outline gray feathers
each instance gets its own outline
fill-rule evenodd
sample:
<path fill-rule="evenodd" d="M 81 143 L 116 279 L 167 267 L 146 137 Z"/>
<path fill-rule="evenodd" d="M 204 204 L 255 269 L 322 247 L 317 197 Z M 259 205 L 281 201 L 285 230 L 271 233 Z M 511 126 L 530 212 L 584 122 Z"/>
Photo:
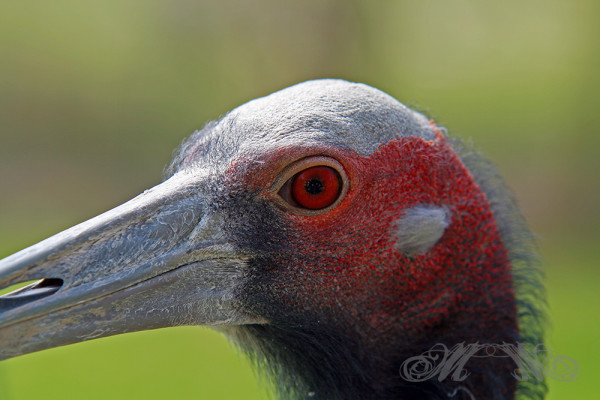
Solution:
<path fill-rule="evenodd" d="M 274 142 L 278 145 L 298 144 L 298 139 L 304 146 L 309 142 L 327 144 L 349 148 L 363 155 L 369 155 L 381 145 L 397 137 L 414 136 L 433 140 L 435 136 L 428 119 L 422 115 L 406 107 L 395 99 L 379 90 L 363 84 L 331 79 L 323 79 L 301 83 L 247 103 L 235 109 L 222 119 L 222 123 L 228 126 L 231 121 L 239 130 L 243 127 L 250 140 L 254 139 L 255 143 L 247 140 L 242 147 L 251 147 L 255 144 L 263 146 L 265 142 Z"/>
<path fill-rule="evenodd" d="M 403 216 L 398 220 L 393 233 L 396 238 L 396 248 L 405 255 L 410 257 L 425 254 L 440 240 L 450 222 L 450 212 L 447 208 L 430 205 L 419 205 L 406 210 Z"/>
<path fill-rule="evenodd" d="M 247 103 L 231 111 L 218 121 L 210 123 L 203 129 L 196 132 L 184 142 L 165 173 L 167 177 L 180 170 L 200 164 L 204 167 L 222 168 L 235 158 L 242 157 L 252 160 L 258 154 L 271 150 L 301 146 L 305 148 L 316 147 L 321 148 L 329 146 L 348 149 L 365 156 L 372 154 L 379 146 L 399 137 L 421 137 L 427 140 L 435 139 L 434 129 L 425 116 L 410 109 L 382 91 L 363 84 L 331 79 L 323 79 L 301 83 Z"/>

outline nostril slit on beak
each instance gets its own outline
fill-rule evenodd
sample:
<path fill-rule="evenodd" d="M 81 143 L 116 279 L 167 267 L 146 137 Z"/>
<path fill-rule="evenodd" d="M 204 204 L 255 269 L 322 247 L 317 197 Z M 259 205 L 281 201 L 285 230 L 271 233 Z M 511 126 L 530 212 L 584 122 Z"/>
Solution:
<path fill-rule="evenodd" d="M 0 296 L 0 312 L 6 311 L 9 309 L 16 308 L 51 295 L 57 292 L 63 286 L 63 280 L 58 278 L 47 278 L 31 283 L 25 286 L 19 285 L 15 285 L 21 287 L 6 294 Z"/>

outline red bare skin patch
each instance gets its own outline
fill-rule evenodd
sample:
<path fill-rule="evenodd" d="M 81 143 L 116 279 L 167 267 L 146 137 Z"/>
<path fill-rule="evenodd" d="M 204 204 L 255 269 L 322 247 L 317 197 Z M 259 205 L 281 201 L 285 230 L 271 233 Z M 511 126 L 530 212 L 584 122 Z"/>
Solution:
<path fill-rule="evenodd" d="M 298 310 L 311 309 L 324 320 L 359 333 L 365 346 L 376 345 L 380 351 L 382 338 L 403 336 L 418 341 L 421 337 L 444 334 L 461 325 L 463 341 L 509 341 L 506 332 L 517 333 L 516 312 L 509 260 L 501 240 L 487 199 L 444 137 L 439 133 L 435 140 L 429 141 L 416 137 L 399 138 L 384 145 L 368 157 L 334 148 L 286 149 L 271 154 L 262 162 L 270 167 L 249 172 L 252 168 L 244 167 L 250 186 L 270 197 L 276 195 L 276 191 L 265 191 L 276 179 L 277 173 L 288 164 L 306 156 L 324 155 L 337 159 L 344 167 L 351 186 L 346 196 L 335 209 L 317 216 L 303 216 L 281 209 L 282 220 L 289 227 L 292 250 L 276 257 L 278 268 L 273 292 L 285 294 L 283 301 Z M 428 253 L 408 258 L 395 249 L 394 226 L 405 210 L 418 205 L 434 205 L 448 207 L 453 218 L 440 240 Z M 241 167 L 242 161 L 232 169 Z"/>

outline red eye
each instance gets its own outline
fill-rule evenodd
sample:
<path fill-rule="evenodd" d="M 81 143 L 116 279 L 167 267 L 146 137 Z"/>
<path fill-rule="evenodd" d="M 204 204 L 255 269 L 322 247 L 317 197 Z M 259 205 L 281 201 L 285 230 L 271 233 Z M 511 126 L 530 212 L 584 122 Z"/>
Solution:
<path fill-rule="evenodd" d="M 315 166 L 300 172 L 292 178 L 291 189 L 291 194 L 293 199 L 299 206 L 307 209 L 316 210 L 328 207 L 336 201 L 340 195 L 342 187 L 341 178 L 339 174 L 335 169 L 325 166 Z"/>
<path fill-rule="evenodd" d="M 313 156 L 302 159 L 290 164 L 281 172 L 279 177 L 275 182 L 272 189 L 279 197 L 274 199 L 288 210 L 300 215 L 309 216 L 319 215 L 328 212 L 342 200 L 350 188 L 350 183 L 344 167 L 336 159 L 325 156 Z"/>

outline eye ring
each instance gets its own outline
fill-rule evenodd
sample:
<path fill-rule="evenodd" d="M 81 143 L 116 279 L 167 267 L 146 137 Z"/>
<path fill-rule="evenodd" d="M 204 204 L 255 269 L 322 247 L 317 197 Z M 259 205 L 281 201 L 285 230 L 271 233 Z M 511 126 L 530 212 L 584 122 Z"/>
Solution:
<path fill-rule="evenodd" d="M 292 163 L 284 169 L 273 186 L 274 197 L 281 206 L 297 214 L 308 216 L 324 214 L 335 208 L 345 196 L 350 186 L 348 178 L 342 165 L 335 159 L 324 156 L 311 156 Z"/>

